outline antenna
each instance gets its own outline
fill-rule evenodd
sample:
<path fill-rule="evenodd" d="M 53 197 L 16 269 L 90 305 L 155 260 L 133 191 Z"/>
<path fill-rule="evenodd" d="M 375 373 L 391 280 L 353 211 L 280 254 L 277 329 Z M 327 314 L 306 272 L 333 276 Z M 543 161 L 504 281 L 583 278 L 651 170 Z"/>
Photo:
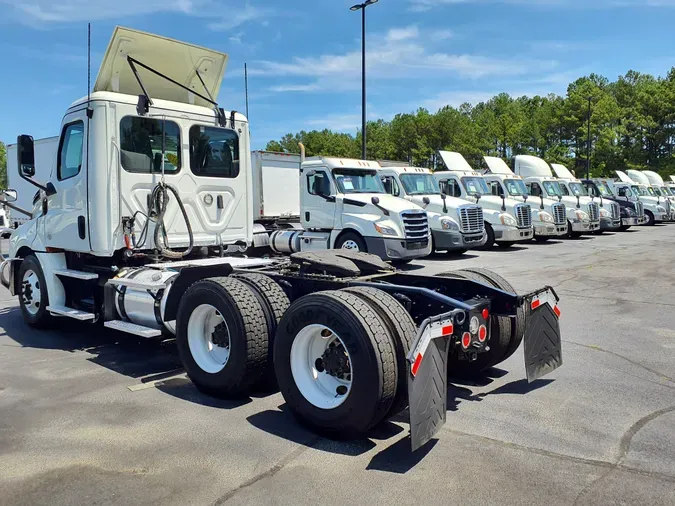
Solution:
<path fill-rule="evenodd" d="M 245 76 L 245 91 L 246 111 L 246 116 L 250 124 L 249 111 L 248 88 L 248 86 L 247 63 L 244 64 Z"/>
<path fill-rule="evenodd" d="M 87 59 L 87 89 L 88 93 L 87 98 L 87 115 L 90 120 L 93 115 L 93 111 L 90 107 L 91 95 L 91 23 L 88 23 L 88 28 Z"/>

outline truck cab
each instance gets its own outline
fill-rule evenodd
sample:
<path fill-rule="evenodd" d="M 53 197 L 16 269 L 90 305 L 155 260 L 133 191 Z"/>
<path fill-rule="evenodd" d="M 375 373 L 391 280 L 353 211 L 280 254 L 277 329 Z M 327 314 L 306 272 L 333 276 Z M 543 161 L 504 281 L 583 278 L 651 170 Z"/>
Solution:
<path fill-rule="evenodd" d="M 396 197 L 402 198 L 422 208 L 427 212 L 432 238 L 432 249 L 458 253 L 483 246 L 487 239 L 484 223 L 482 208 L 475 204 L 468 203 L 464 200 L 446 195 L 440 192 L 439 185 L 429 169 L 404 166 L 389 165 L 385 162 L 380 162 L 382 168 L 378 171 L 383 184 L 387 192 Z"/>
<path fill-rule="evenodd" d="M 646 220 L 645 225 L 649 226 L 666 221 L 670 218 L 666 208 L 661 202 L 660 198 L 650 194 L 647 185 L 641 184 L 635 181 L 624 172 L 619 170 L 615 170 L 619 181 L 608 181 L 614 193 L 620 198 L 634 202 L 640 201 L 644 209 Z"/>
<path fill-rule="evenodd" d="M 530 196 L 557 199 L 565 205 L 568 225 L 568 235 L 573 238 L 586 233 L 592 233 L 600 229 L 600 211 L 597 203 L 590 202 L 582 206 L 575 196 L 565 195 L 559 181 L 553 177 L 550 166 L 541 158 L 529 155 L 517 155 L 514 159 L 514 172 L 524 178 Z"/>
<path fill-rule="evenodd" d="M 644 225 L 646 221 L 643 204 L 640 201 L 634 202 L 624 199 L 618 198 L 613 192 L 606 179 L 601 178 L 585 179 L 581 181 L 589 194 L 600 200 L 602 206 L 605 200 L 613 201 L 620 208 L 621 223 L 620 230 L 624 231 L 633 226 Z"/>
<path fill-rule="evenodd" d="M 300 172 L 301 224 L 305 231 L 300 238 L 301 250 L 318 249 L 349 249 L 376 254 L 382 258 L 397 261 L 406 261 L 428 255 L 432 251 L 427 214 L 424 209 L 409 201 L 387 193 L 380 177 L 380 168 L 379 162 L 326 157 L 314 157 L 301 162 Z"/>
<path fill-rule="evenodd" d="M 666 185 L 662 177 L 654 171 L 645 170 L 641 172 L 648 180 L 656 196 L 660 197 L 668 201 L 668 205 L 670 213 L 670 217 L 671 221 L 675 221 L 675 194 Z"/>
<path fill-rule="evenodd" d="M 534 235 L 531 208 L 529 204 L 505 196 L 499 197 L 492 194 L 482 174 L 474 170 L 460 153 L 443 151 L 439 153 L 449 171 L 435 171 L 434 176 L 439 183 L 442 191 L 447 195 L 465 200 L 480 205 L 483 209 L 487 239 L 485 247 L 490 248 L 495 243 L 500 247 L 507 248 L 516 243 L 527 242 L 531 241 Z"/>
<path fill-rule="evenodd" d="M 539 199 L 530 200 L 532 211 L 532 220 L 534 228 L 534 238 L 539 242 L 544 242 L 551 238 L 567 235 L 567 225 L 565 205 L 556 200 L 549 199 L 540 194 Z M 497 157 L 483 156 L 484 160 L 489 168 L 484 177 L 493 195 L 500 197 L 507 196 L 512 199 L 524 202 L 528 201 L 528 190 L 521 176 L 516 176 L 503 159 Z"/>
<path fill-rule="evenodd" d="M 638 190 L 641 195 L 653 201 L 655 198 L 657 205 L 664 207 L 667 217 L 662 221 L 672 221 L 673 207 L 671 204 L 670 200 L 662 195 L 658 187 L 654 187 L 650 179 L 641 171 L 630 169 L 626 171 L 628 178 L 629 177 L 638 184 Z"/>
<path fill-rule="evenodd" d="M 599 206 L 600 224 L 600 231 L 616 231 L 621 229 L 621 217 L 620 208 L 617 204 L 610 200 L 605 200 L 601 197 L 596 203 L 594 194 L 588 192 L 588 191 L 581 181 L 574 176 L 563 164 L 550 164 L 560 183 L 564 202 L 566 197 L 575 197 L 577 201 L 577 208 L 581 208 L 588 209 L 590 205 L 595 203 Z"/>

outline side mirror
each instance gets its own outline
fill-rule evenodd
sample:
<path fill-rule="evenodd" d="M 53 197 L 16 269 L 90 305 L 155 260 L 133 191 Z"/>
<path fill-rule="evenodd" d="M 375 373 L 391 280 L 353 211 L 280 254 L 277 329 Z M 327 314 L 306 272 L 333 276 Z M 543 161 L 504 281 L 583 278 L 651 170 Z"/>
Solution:
<path fill-rule="evenodd" d="M 8 190 L 3 190 L 0 194 L 0 202 L 5 202 L 9 203 L 14 202 L 18 199 L 17 191 L 12 189 L 6 189 Z"/>
<path fill-rule="evenodd" d="M 372 205 L 378 206 L 380 202 L 380 200 L 377 196 L 373 196 L 371 199 L 371 202 L 374 204 Z"/>
<path fill-rule="evenodd" d="M 429 205 L 430 204 L 430 200 L 429 197 L 425 196 L 424 198 L 423 196 L 423 202 L 425 205 Z"/>
<path fill-rule="evenodd" d="M 461 197 L 461 190 L 459 186 L 457 185 L 456 185 L 453 187 L 454 189 L 453 193 L 455 197 Z"/>
<path fill-rule="evenodd" d="M 447 181 L 439 181 L 439 185 L 440 191 L 443 196 L 448 194 L 448 186 Z"/>
<path fill-rule="evenodd" d="M 35 175 L 35 166 L 34 143 L 33 137 L 28 135 L 19 135 L 17 138 L 17 165 L 21 176 L 30 178 Z"/>
<path fill-rule="evenodd" d="M 540 201 L 541 199 L 540 209 L 543 210 L 545 209 L 544 202 L 544 198 L 542 194 L 540 194 Z"/>
<path fill-rule="evenodd" d="M 577 196 L 577 208 L 580 208 L 580 198 L 577 194 L 576 198 Z"/>
<path fill-rule="evenodd" d="M 505 197 L 502 193 L 501 197 L 502 199 L 502 209 L 501 207 L 502 212 L 506 211 L 505 201 Z"/>
<path fill-rule="evenodd" d="M 57 193 L 57 191 L 53 183 L 49 182 L 46 185 L 46 191 L 45 189 L 46 196 L 51 196 Z"/>

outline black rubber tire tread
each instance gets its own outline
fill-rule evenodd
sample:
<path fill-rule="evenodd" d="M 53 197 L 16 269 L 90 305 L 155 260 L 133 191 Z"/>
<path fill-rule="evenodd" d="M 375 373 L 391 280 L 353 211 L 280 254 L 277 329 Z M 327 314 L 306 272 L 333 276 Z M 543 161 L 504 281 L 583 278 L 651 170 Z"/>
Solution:
<path fill-rule="evenodd" d="M 23 297 L 19 293 L 19 304 L 24 321 L 30 326 L 37 329 L 46 329 L 52 327 L 54 323 L 54 319 L 47 310 L 49 303 L 49 296 L 43 270 L 39 261 L 35 255 L 31 254 L 25 257 L 20 266 L 18 275 L 20 284 L 25 272 L 30 269 L 37 275 L 40 285 L 41 299 L 40 303 L 41 305 L 35 316 L 30 315 L 24 308 Z"/>
<path fill-rule="evenodd" d="M 273 363 L 273 341 L 276 334 L 279 322 L 290 305 L 290 299 L 279 284 L 268 276 L 258 273 L 236 273 L 231 276 L 245 283 L 256 295 L 262 304 L 266 320 L 268 332 L 268 366 L 264 381 L 265 386 L 273 388 L 276 384 L 276 379 L 272 365 Z"/>
<path fill-rule="evenodd" d="M 507 249 L 512 247 L 515 243 L 513 242 L 496 242 L 496 244 L 499 248 L 503 249 Z"/>
<path fill-rule="evenodd" d="M 359 437 L 384 419 L 392 405 L 396 394 L 398 382 L 398 370 L 394 342 L 382 320 L 366 301 L 353 294 L 337 291 L 323 291 L 304 296 L 294 302 L 283 317 L 275 339 L 274 352 L 274 364 L 280 390 L 289 408 L 299 420 L 314 431 L 330 438 L 343 439 Z M 298 332 L 308 324 L 327 322 L 339 329 L 332 329 L 342 339 L 352 358 L 356 382 L 361 378 L 366 378 L 361 384 L 353 385 L 350 394 L 341 405 L 332 409 L 321 409 L 307 401 L 295 384 L 290 365 L 290 353 L 292 344 Z M 371 349 L 362 348 L 363 343 Z"/>
<path fill-rule="evenodd" d="M 524 336 L 526 325 L 526 311 L 522 306 L 517 309 L 517 314 L 515 320 L 515 325 L 512 324 L 511 342 L 503 359 L 505 360 L 515 353 L 522 341 Z M 517 293 L 511 284 L 504 278 L 500 275 L 490 270 L 482 268 L 468 268 L 464 270 L 475 272 L 486 278 L 492 285 L 501 290 L 512 293 Z"/>
<path fill-rule="evenodd" d="M 535 235 L 534 240 L 539 243 L 544 243 L 550 240 L 550 237 L 548 236 L 536 236 Z"/>
<path fill-rule="evenodd" d="M 495 239 L 494 232 L 491 225 L 487 222 L 485 222 L 485 227 L 487 238 L 486 243 L 482 246 L 481 246 L 476 249 L 483 250 L 491 250 L 495 243 Z"/>
<path fill-rule="evenodd" d="M 511 322 L 509 317 L 490 316 L 490 339 L 488 343 L 490 347 L 490 351 L 478 355 L 476 360 L 472 362 L 464 360 L 459 360 L 458 353 L 451 352 L 448 358 L 448 374 L 452 376 L 461 377 L 470 377 L 474 376 L 483 370 L 491 367 L 503 361 L 503 357 L 510 344 L 511 338 Z M 455 277 L 459 276 L 469 280 L 476 281 L 480 283 L 490 285 L 484 277 L 474 272 L 466 270 L 458 270 L 437 274 L 437 276 Z"/>
<path fill-rule="evenodd" d="M 654 226 L 655 224 L 655 218 L 652 212 L 647 210 L 645 210 L 645 215 L 648 219 L 648 221 L 643 225 L 646 226 Z"/>
<path fill-rule="evenodd" d="M 177 313 L 176 332 L 176 341 L 181 361 L 188 375 L 198 389 L 214 397 L 229 398 L 245 396 L 261 381 L 271 364 L 268 363 L 269 352 L 268 331 L 263 306 L 251 288 L 242 281 L 231 277 L 215 277 L 201 280 L 192 284 L 182 297 Z M 187 326 L 191 312 L 201 304 L 210 304 L 216 308 L 226 320 L 230 331 L 230 357 L 223 370 L 217 373 L 207 373 L 200 368 L 193 359 L 187 340 Z"/>
<path fill-rule="evenodd" d="M 412 318 L 404 307 L 392 296 L 386 292 L 372 287 L 349 287 L 342 290 L 356 295 L 368 303 L 371 307 L 380 317 L 387 327 L 390 335 L 394 341 L 398 371 L 398 384 L 395 398 L 387 414 L 387 418 L 394 416 L 408 407 L 408 380 L 407 376 L 408 366 L 407 356 L 417 332 L 417 327 Z"/>

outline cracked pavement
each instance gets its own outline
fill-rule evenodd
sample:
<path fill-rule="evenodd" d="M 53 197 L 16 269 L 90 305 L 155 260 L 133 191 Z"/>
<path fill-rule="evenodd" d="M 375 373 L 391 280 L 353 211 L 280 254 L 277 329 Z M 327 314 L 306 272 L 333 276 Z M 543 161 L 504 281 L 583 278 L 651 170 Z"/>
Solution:
<path fill-rule="evenodd" d="M 429 504 L 675 504 L 675 300 L 669 297 L 675 282 L 675 225 L 665 225 L 619 234 L 473 253 L 457 258 L 439 255 L 411 264 L 410 271 L 429 274 L 468 267 L 487 267 L 505 276 L 521 293 L 551 283 L 561 296 L 564 364 L 556 372 L 528 386 L 521 351 L 474 383 L 453 381 L 448 390 L 448 420 L 437 439 L 415 454 L 409 453 L 406 422 L 395 420 L 378 427 L 366 440 L 336 443 L 319 437 L 300 427 L 287 412 L 280 394 L 263 394 L 241 401 L 220 401 L 203 396 L 180 373 L 175 347 L 65 321 L 58 332 L 36 332 L 25 326 L 8 291 L 0 290 L 0 505 L 31 504 L 378 504 L 418 503 Z"/>

